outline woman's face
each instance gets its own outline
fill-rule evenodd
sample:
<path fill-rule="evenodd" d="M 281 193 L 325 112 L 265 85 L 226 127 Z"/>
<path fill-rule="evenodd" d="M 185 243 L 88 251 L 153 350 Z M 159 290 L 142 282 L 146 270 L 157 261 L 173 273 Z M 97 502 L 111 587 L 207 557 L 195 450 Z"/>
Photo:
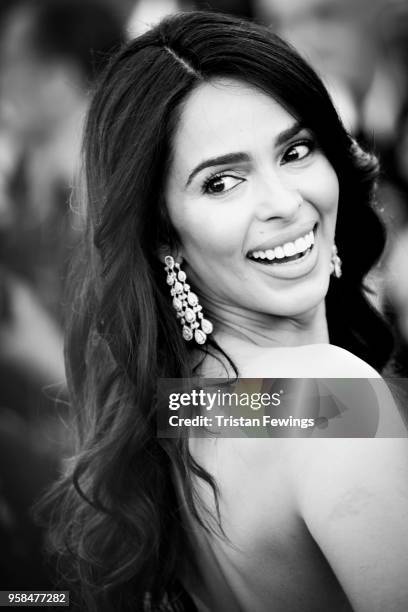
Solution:
<path fill-rule="evenodd" d="M 326 295 L 329 283 L 331 251 L 333 245 L 339 192 L 338 180 L 335 172 L 316 142 L 313 134 L 272 98 L 249 86 L 234 80 L 222 79 L 197 86 L 183 107 L 173 144 L 173 154 L 166 185 L 166 200 L 171 221 L 180 238 L 184 269 L 199 292 L 214 303 L 272 315 L 296 317 L 319 305 Z"/>

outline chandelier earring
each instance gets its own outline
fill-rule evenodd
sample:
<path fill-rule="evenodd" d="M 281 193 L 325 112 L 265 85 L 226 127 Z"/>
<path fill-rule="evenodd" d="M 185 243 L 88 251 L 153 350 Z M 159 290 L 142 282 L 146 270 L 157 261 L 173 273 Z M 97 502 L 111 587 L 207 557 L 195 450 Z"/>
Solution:
<path fill-rule="evenodd" d="M 339 278 L 342 276 L 342 262 L 339 256 L 338 257 L 338 252 L 337 248 L 335 244 L 334 243 L 332 247 L 331 264 L 331 273 L 334 277 Z"/>
<path fill-rule="evenodd" d="M 182 327 L 182 337 L 187 341 L 194 339 L 197 344 L 202 345 L 207 341 L 207 336 L 212 333 L 213 329 L 212 323 L 203 317 L 202 307 L 199 303 L 197 295 L 191 291 L 190 286 L 186 281 L 187 279 L 186 273 L 180 268 L 180 264 L 176 262 L 172 256 L 168 255 L 164 258 L 167 277 L 166 281 L 170 288 L 170 293 L 172 297 L 172 304 Z"/>

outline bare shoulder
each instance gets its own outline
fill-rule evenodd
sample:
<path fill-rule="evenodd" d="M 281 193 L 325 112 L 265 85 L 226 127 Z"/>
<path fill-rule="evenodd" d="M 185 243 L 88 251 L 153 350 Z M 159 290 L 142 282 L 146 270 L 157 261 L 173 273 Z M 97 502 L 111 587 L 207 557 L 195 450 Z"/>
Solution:
<path fill-rule="evenodd" d="M 325 363 L 327 367 L 333 370 L 333 375 L 337 370 L 339 375 L 346 378 L 350 377 L 369 378 L 381 378 L 381 376 L 373 367 L 363 360 L 344 348 L 330 344 L 314 345 L 317 357 L 320 358 L 319 365 Z"/>
<path fill-rule="evenodd" d="M 408 448 L 407 439 L 395 438 L 355 439 L 339 439 L 297 440 L 299 444 L 295 468 L 292 472 L 294 488 L 299 512 L 312 536 L 329 562 L 356 611 L 360 612 L 390 610 L 398 612 L 408 609 L 408 585 L 406 579 L 408 568 Z"/>
<path fill-rule="evenodd" d="M 239 373 L 241 377 L 268 378 L 282 377 L 309 378 L 380 378 L 380 374 L 372 367 L 364 361 L 343 348 L 329 344 L 315 344 L 306 346 L 274 348 L 258 347 L 251 348 L 244 352 L 238 352 L 237 357 Z"/>

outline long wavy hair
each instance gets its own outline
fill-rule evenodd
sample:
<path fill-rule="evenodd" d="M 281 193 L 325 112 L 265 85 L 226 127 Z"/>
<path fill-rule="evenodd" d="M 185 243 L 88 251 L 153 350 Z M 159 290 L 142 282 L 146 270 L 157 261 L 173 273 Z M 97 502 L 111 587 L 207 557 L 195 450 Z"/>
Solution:
<path fill-rule="evenodd" d="M 158 252 L 162 245 L 176 246 L 179 241 L 169 221 L 162 189 L 171 154 L 172 137 L 179 121 L 182 104 L 200 83 L 224 76 L 250 84 L 275 99 L 312 131 L 338 176 L 340 188 L 336 241 L 343 263 L 343 277 L 331 281 L 326 301 L 330 339 L 381 370 L 390 355 L 392 339 L 388 328 L 367 299 L 362 281 L 384 248 L 384 230 L 371 206 L 378 166 L 374 157 L 362 151 L 344 130 L 324 86 L 309 65 L 286 43 L 263 27 L 226 16 L 204 12 L 193 12 L 173 16 L 125 46 L 111 61 L 97 86 L 89 111 L 84 140 L 85 205 L 87 224 L 83 247 L 73 269 L 74 288 L 70 303 L 66 351 L 69 392 L 77 423 L 76 453 L 48 499 L 54 511 L 51 541 L 67 578 L 77 585 L 82 608 L 90 611 L 182 609 L 182 597 L 178 584 L 179 560 L 188 557 L 189 547 L 177 486 L 181 487 L 189 511 L 208 529 L 197 504 L 193 483 L 195 477 L 204 478 L 218 496 L 215 481 L 191 458 L 187 440 L 164 440 L 156 437 L 156 392 L 158 378 L 192 377 L 192 347 L 183 341 L 173 309 Z M 213 341 L 204 351 L 218 350 Z"/>

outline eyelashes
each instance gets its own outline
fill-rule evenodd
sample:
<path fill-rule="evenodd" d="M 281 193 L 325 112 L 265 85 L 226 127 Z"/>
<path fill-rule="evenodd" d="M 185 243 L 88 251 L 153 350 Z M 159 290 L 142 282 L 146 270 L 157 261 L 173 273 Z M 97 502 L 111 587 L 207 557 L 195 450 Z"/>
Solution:
<path fill-rule="evenodd" d="M 237 176 L 237 174 L 233 174 L 231 169 L 227 170 L 214 173 L 205 180 L 201 188 L 203 194 L 216 196 L 225 194 L 235 189 L 238 185 L 246 180 L 241 176 Z M 316 150 L 317 144 L 313 138 L 303 138 L 289 145 L 280 159 L 280 165 L 295 164 L 305 159 Z"/>
<path fill-rule="evenodd" d="M 316 144 L 314 140 L 310 138 L 305 138 L 290 145 L 286 151 L 282 158 L 283 163 L 288 163 L 293 162 L 300 161 L 305 158 L 316 149 Z M 295 160 L 294 158 L 290 159 L 289 155 L 294 152 L 299 155 Z M 298 153 L 300 149 L 300 154 Z"/>
<path fill-rule="evenodd" d="M 221 172 L 216 174 L 209 177 L 204 183 L 202 187 L 202 192 L 205 194 L 213 194 L 211 195 L 221 194 L 232 190 L 239 184 L 245 180 L 245 179 L 235 176 L 226 172 Z"/>

